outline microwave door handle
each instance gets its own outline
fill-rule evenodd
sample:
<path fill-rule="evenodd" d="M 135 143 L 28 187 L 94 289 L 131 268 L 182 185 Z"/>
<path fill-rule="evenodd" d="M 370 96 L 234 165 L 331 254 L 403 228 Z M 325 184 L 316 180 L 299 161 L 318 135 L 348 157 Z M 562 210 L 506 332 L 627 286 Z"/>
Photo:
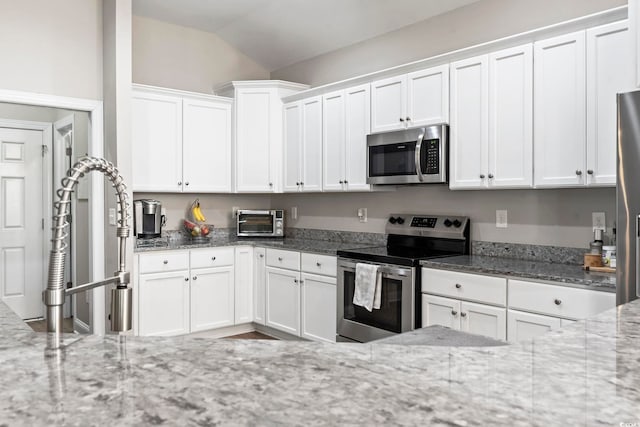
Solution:
<path fill-rule="evenodd" d="M 421 171 L 421 166 L 420 162 L 421 156 L 422 144 L 424 137 L 425 133 L 425 129 L 421 127 L 420 132 L 418 137 L 415 152 L 415 165 L 417 174 L 419 181 L 423 182 L 423 175 Z"/>

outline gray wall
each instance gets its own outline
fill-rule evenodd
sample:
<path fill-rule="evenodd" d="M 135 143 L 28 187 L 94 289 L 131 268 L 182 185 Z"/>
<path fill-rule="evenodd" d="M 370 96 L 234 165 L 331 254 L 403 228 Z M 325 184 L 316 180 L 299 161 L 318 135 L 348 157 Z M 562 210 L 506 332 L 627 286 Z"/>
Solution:
<path fill-rule="evenodd" d="M 61 1 L 39 0 L 0 0 L 0 55 L 2 62 L 0 69 L 0 88 L 84 98 L 102 99 L 102 45 L 101 0 L 69 0 Z"/>
<path fill-rule="evenodd" d="M 138 83 L 211 94 L 213 86 L 233 80 L 269 79 L 269 72 L 245 55 L 214 34 L 138 16 L 133 16 L 133 82 Z"/>
<path fill-rule="evenodd" d="M 272 72 L 270 78 L 294 81 L 317 86 L 426 58 L 439 54 L 508 36 L 619 6 L 626 5 L 626 0 L 482 0 L 444 14 L 359 43 L 300 62 Z"/>

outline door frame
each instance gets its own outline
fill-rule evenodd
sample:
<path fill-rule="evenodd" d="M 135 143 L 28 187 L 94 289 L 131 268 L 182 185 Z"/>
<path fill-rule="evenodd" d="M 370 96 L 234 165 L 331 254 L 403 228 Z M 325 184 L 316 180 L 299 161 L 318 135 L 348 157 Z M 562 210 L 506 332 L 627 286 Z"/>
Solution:
<path fill-rule="evenodd" d="M 45 148 L 42 158 L 42 186 L 43 184 L 42 199 L 43 208 L 42 212 L 44 220 L 42 246 L 43 250 L 42 257 L 43 268 L 42 277 L 45 281 L 42 285 L 43 292 L 46 287 L 46 279 L 48 275 L 48 253 L 51 247 L 51 243 L 47 231 L 51 229 L 51 215 L 49 209 L 52 205 L 52 164 L 51 160 L 52 152 L 52 124 L 47 122 L 7 119 L 0 118 L 0 127 L 4 128 L 28 130 L 38 131 L 42 132 L 42 144 Z M 42 313 L 44 316 L 44 306 L 42 306 Z"/>
<path fill-rule="evenodd" d="M 48 107 L 73 110 L 84 111 L 89 114 L 89 123 L 91 139 L 89 143 L 88 150 L 90 156 L 99 157 L 104 157 L 103 122 L 103 101 L 69 97 L 12 90 L 0 89 L 0 102 Z M 92 281 L 105 279 L 105 270 L 104 225 L 105 193 L 102 179 L 97 179 L 95 174 L 90 174 L 91 201 L 89 205 L 90 227 L 91 231 L 90 260 L 90 276 Z M 93 305 L 92 324 L 93 333 L 99 335 L 105 335 L 105 287 L 98 287 L 93 290 L 92 305 Z M 50 219 L 45 218 L 45 227 Z"/>

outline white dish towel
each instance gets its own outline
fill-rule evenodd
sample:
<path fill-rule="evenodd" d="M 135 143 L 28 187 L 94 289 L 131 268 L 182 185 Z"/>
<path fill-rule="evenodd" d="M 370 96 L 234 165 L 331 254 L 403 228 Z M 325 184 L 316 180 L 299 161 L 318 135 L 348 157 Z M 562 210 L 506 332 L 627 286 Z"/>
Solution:
<path fill-rule="evenodd" d="M 355 286 L 353 304 L 364 307 L 366 309 L 370 312 L 374 309 L 380 309 L 381 303 L 381 296 L 382 280 L 381 275 L 378 270 L 378 266 L 364 263 L 356 263 Z"/>

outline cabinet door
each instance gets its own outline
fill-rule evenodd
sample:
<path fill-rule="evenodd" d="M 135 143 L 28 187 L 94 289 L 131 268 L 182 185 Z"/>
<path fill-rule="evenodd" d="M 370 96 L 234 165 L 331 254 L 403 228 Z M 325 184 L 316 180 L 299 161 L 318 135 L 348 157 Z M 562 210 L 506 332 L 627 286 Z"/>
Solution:
<path fill-rule="evenodd" d="M 422 323 L 423 327 L 435 325 L 441 325 L 456 330 L 460 330 L 461 326 L 460 319 L 460 302 L 456 300 L 424 294 L 422 294 Z"/>
<path fill-rule="evenodd" d="M 301 101 L 302 115 L 302 128 L 301 177 L 300 186 L 302 191 L 311 191 L 320 192 L 322 189 L 322 126 L 323 115 L 322 108 L 322 97 L 319 96 Z"/>
<path fill-rule="evenodd" d="M 343 190 L 345 162 L 345 138 L 346 134 L 345 125 L 345 91 L 338 91 L 323 96 L 323 190 L 328 191 L 338 191 Z"/>
<path fill-rule="evenodd" d="M 145 274 L 139 276 L 139 299 L 138 303 L 139 311 L 139 332 L 141 336 L 171 336 L 189 333 L 189 302 L 190 282 L 188 270 L 167 273 Z"/>
<path fill-rule="evenodd" d="M 407 74 L 407 122 L 407 126 L 413 127 L 444 123 L 448 123 L 449 119 L 449 64 L 432 68 Z"/>
<path fill-rule="evenodd" d="M 261 248 L 255 247 L 254 252 L 253 291 L 254 311 L 253 318 L 254 316 L 254 322 L 265 326 L 266 294 L 266 252 L 265 248 Z"/>
<path fill-rule="evenodd" d="M 312 340 L 332 342 L 336 342 L 336 323 L 337 311 L 336 278 L 324 276 L 302 273 L 301 278 L 301 336 Z"/>
<path fill-rule="evenodd" d="M 561 325 L 561 320 L 558 318 L 547 316 L 528 313 L 512 310 L 508 310 L 507 317 L 508 342 L 514 342 L 527 340 L 543 334 L 552 329 L 558 329 Z"/>
<path fill-rule="evenodd" d="M 456 62 L 451 64 L 451 116 L 450 139 L 450 189 L 479 188 L 487 186 L 488 163 L 487 159 L 488 143 L 488 57 L 485 55 Z"/>
<path fill-rule="evenodd" d="M 288 192 L 296 192 L 300 190 L 300 171 L 301 167 L 300 162 L 302 143 L 301 124 L 301 107 L 299 101 L 284 105 L 284 178 L 283 191 Z"/>
<path fill-rule="evenodd" d="M 266 272 L 266 325 L 283 331 L 296 336 L 300 336 L 300 273 L 296 271 L 267 267 Z"/>
<path fill-rule="evenodd" d="M 248 323 L 253 321 L 253 306 L 254 302 L 253 297 L 253 247 L 237 247 L 235 250 L 235 292 L 234 290 L 235 298 L 235 324 Z"/>
<path fill-rule="evenodd" d="M 404 75 L 376 81 L 371 83 L 371 132 L 373 133 L 401 129 L 405 129 L 406 107 L 406 75 Z"/>
<path fill-rule="evenodd" d="M 532 44 L 526 45 L 489 54 L 489 151 L 488 182 L 491 187 L 500 188 L 527 188 L 533 185 L 533 61 Z"/>
<path fill-rule="evenodd" d="M 371 102 L 369 84 L 346 89 L 345 94 L 345 121 L 346 125 L 345 146 L 345 173 L 344 178 L 345 188 L 350 191 L 368 191 L 370 186 L 367 182 L 367 136 L 370 132 L 370 117 Z"/>
<path fill-rule="evenodd" d="M 582 31 L 534 43 L 534 160 L 535 164 L 534 183 L 537 187 L 584 186 L 586 135 L 585 111 L 586 107 L 585 66 L 585 32 Z"/>
<path fill-rule="evenodd" d="M 460 302 L 461 330 L 465 332 L 489 337 L 495 339 L 506 340 L 506 309 L 502 308 L 485 305 L 466 302 Z"/>
<path fill-rule="evenodd" d="M 182 99 L 177 97 L 134 90 L 132 104 L 132 162 L 134 166 L 132 174 L 132 185 L 133 191 L 181 192 L 182 186 Z"/>
<path fill-rule="evenodd" d="M 231 192 L 231 102 L 183 99 L 183 192 Z"/>
<path fill-rule="evenodd" d="M 634 90 L 635 86 L 634 59 L 632 41 L 627 20 L 587 30 L 587 185 L 616 185 L 617 106 L 616 94 Z"/>
<path fill-rule="evenodd" d="M 275 90 L 254 88 L 256 89 L 237 89 L 236 94 L 236 121 L 235 125 L 236 133 L 235 155 L 236 167 L 236 191 L 241 192 L 273 192 L 275 184 L 271 175 L 272 137 L 272 118 L 270 112 L 276 96 Z M 282 152 L 273 154 L 281 156 Z"/>
<path fill-rule="evenodd" d="M 234 266 L 223 267 L 191 270 L 191 310 L 190 314 L 191 322 L 191 332 L 195 332 L 215 328 L 234 325 Z"/>

